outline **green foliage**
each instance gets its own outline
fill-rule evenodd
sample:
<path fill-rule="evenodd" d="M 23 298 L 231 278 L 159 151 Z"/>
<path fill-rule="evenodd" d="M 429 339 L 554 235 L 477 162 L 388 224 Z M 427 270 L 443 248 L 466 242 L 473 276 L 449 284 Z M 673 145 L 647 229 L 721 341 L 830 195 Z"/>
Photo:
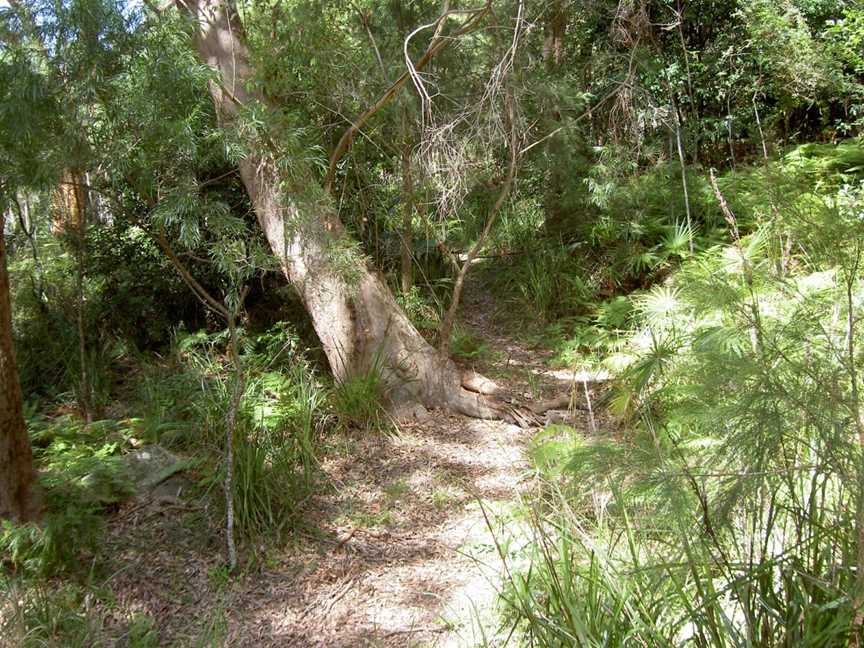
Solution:
<path fill-rule="evenodd" d="M 575 262 L 568 247 L 557 246 L 535 252 L 517 267 L 512 280 L 518 287 L 523 301 L 533 309 L 541 320 L 549 322 L 566 315 L 578 312 L 592 294 L 590 280 L 585 278 L 581 270 Z"/>
<path fill-rule="evenodd" d="M 430 336 L 440 320 L 439 294 L 451 270 L 436 243 L 462 254 L 477 236 L 500 187 L 505 122 L 488 96 L 513 95 L 519 127 L 519 180 L 488 241 L 484 274 L 530 318 L 542 320 L 563 364 L 601 364 L 625 371 L 610 403 L 631 434 L 585 440 L 557 427 L 530 448 L 545 485 L 535 521 L 535 569 L 510 580 L 510 606 L 529 638 L 548 645 L 663 645 L 688 641 L 702 646 L 842 643 L 850 611 L 852 488 L 860 470 L 848 428 L 861 415 L 853 387 L 860 356 L 855 314 L 860 308 L 861 142 L 827 144 L 862 127 L 862 13 L 856 4 L 839 0 L 717 0 L 517 4 L 529 29 L 511 39 L 502 29 L 479 29 L 439 52 L 423 74 L 432 105 L 405 91 L 368 120 L 337 169 L 332 198 L 316 182 L 324 172 L 327 150 L 424 48 L 435 20 L 439 2 L 242 3 L 236 8 L 264 103 L 240 107 L 232 128 L 220 128 L 208 91 L 214 73 L 190 48 L 193 22 L 113 0 L 34 1 L 0 8 L 0 205 L 7 217 L 16 350 L 27 397 L 62 401 L 92 391 L 97 410 L 130 407 L 139 418 L 83 426 L 70 417 L 30 421 L 47 511 L 42 526 L 3 526 L 0 543 L 11 569 L 27 575 L 67 571 L 98 548 L 99 520 L 128 493 L 118 466 L 130 436 L 178 448 L 199 457 L 212 490 L 220 483 L 226 412 L 237 371 L 226 354 L 227 335 L 187 290 L 153 240 L 163 233 L 201 285 L 234 308 L 243 289 L 272 265 L 235 167 L 250 152 L 269 157 L 279 171 L 278 188 L 300 209 L 287 234 L 301 233 L 312 217 L 335 210 L 361 243 L 339 237 L 328 247 L 330 266 L 351 287 L 371 257 L 392 279 L 401 247 L 403 207 L 410 200 L 417 288 L 399 299 L 413 321 Z M 247 542 L 292 527 L 316 482 L 319 434 L 333 413 L 345 427 L 379 429 L 386 424 L 382 363 L 325 391 L 290 326 L 240 332 L 246 381 L 235 434 L 237 527 Z M 20 642 L 95 645 L 98 633 L 80 592 L 60 590 L 55 597 L 15 597 Z M 86 179 L 89 204 L 86 248 L 51 232 L 56 188 L 71 169 Z M 489 359 L 485 344 L 457 329 L 452 351 L 464 360 Z M 720 187 L 735 214 L 734 237 L 706 178 L 709 166 L 721 167 Z M 129 630 L 129 644 L 156 644 L 148 618 Z M 219 607 L 206 630 L 214 642 L 227 636 L 227 612 Z M 517 3 L 495 1 L 494 24 L 512 25 Z M 465 17 L 456 11 L 438 24 L 444 44 Z M 501 77 L 500 60 L 512 65 L 504 90 L 487 82 Z M 403 155 L 413 169 L 411 196 L 402 180 Z"/>
<path fill-rule="evenodd" d="M 782 100 L 795 99 L 814 99 L 818 93 L 832 91 L 840 76 L 833 59 L 825 55 L 822 44 L 815 38 L 800 9 L 793 3 L 779 3 L 772 0 L 752 0 L 744 4 L 740 12 L 749 32 L 750 43 L 754 50 L 752 55 L 761 72 L 771 79 L 775 91 Z"/>
<path fill-rule="evenodd" d="M 302 506 L 317 481 L 317 450 L 320 431 L 326 420 L 325 393 L 300 350 L 296 333 L 287 325 L 279 324 L 259 335 L 243 335 L 242 359 L 246 376 L 244 393 L 235 432 L 235 487 L 234 496 L 237 531 L 247 540 L 280 533 L 298 522 Z M 145 415 L 139 423 L 150 440 L 205 454 L 207 461 L 221 464 L 225 422 L 232 384 L 232 367 L 225 353 L 227 331 L 210 335 L 202 331 L 194 334 L 179 334 L 175 340 L 172 366 L 151 367 L 142 382 L 141 400 Z M 224 476 L 221 470 L 214 470 L 202 483 L 209 488 L 219 488 Z"/>
<path fill-rule="evenodd" d="M 87 648 L 106 644 L 103 628 L 103 622 L 92 607 L 92 596 L 86 588 L 70 583 L 26 583 L 20 580 L 6 579 L 0 574 L 0 635 L 5 643 L 23 648 L 41 648 L 45 646 L 67 646 L 71 648 Z M 130 646 L 147 647 L 148 643 L 136 643 L 133 639 L 138 634 L 130 634 Z"/>
<path fill-rule="evenodd" d="M 765 193 L 760 202 L 751 177 L 725 179 L 730 204 L 738 205 L 750 231 L 739 242 L 711 248 L 688 260 L 666 281 L 597 317 L 632 329 L 620 351 L 626 368 L 610 404 L 632 430 L 625 439 L 604 435 L 585 440 L 573 430 L 550 429 L 532 445 L 531 456 L 544 487 L 534 509 L 531 569 L 510 576 L 501 596 L 526 641 L 546 645 L 679 645 L 685 641 L 707 646 L 843 645 L 850 640 L 856 568 L 856 507 L 861 464 L 856 430 L 862 413 L 856 390 L 862 339 L 854 318 L 864 280 L 861 214 L 864 186 L 836 183 L 837 173 L 856 175 L 857 149 L 851 147 L 809 148 L 790 158 L 785 169 L 800 189 L 777 196 L 766 182 L 771 170 L 759 174 Z"/>
<path fill-rule="evenodd" d="M 249 430 L 235 445 L 236 465 L 235 512 L 239 530 L 250 537 L 279 529 L 287 523 L 296 522 L 298 514 L 317 481 L 317 449 L 320 430 L 324 424 L 325 393 L 305 364 L 297 363 L 286 373 L 264 373 L 247 388 L 247 403 L 252 405 L 250 423 L 257 426 L 256 431 Z"/>
<path fill-rule="evenodd" d="M 385 396 L 384 368 L 380 357 L 376 359 L 366 372 L 349 377 L 339 382 L 333 387 L 329 400 L 335 416 L 346 428 L 377 431 L 386 428 L 389 421 L 386 410 Z"/>
<path fill-rule="evenodd" d="M 441 304 L 437 300 L 434 293 L 429 294 L 423 291 L 415 284 L 408 293 L 396 293 L 396 301 L 418 330 L 427 335 L 436 333 L 440 325 L 441 313 Z"/>
<path fill-rule="evenodd" d="M 251 539 L 272 536 L 282 531 L 286 524 L 290 523 L 303 503 L 304 492 L 292 487 L 299 479 L 293 474 L 297 468 L 293 449 L 272 445 L 268 439 L 235 439 L 234 456 L 235 465 L 234 492 L 235 528 L 241 537 Z"/>
<path fill-rule="evenodd" d="M 838 58 L 849 66 L 859 75 L 864 74 L 864 28 L 864 11 L 850 5 L 845 8 L 842 16 L 831 21 L 827 30 L 827 35 L 830 45 L 837 53 Z"/>
<path fill-rule="evenodd" d="M 83 553 L 95 551 L 101 538 L 102 521 L 94 507 L 71 507 L 67 510 L 47 513 L 39 525 L 32 523 L 16 525 L 4 520 L 0 529 L 0 550 L 14 570 L 28 575 L 49 576 L 59 572 L 81 569 L 79 561 Z"/>
<path fill-rule="evenodd" d="M 453 357 L 472 361 L 488 359 L 491 353 L 489 346 L 480 338 L 471 332 L 459 326 L 455 326 L 452 334 L 450 344 L 450 352 Z"/>
<path fill-rule="evenodd" d="M 40 471 L 39 482 L 45 513 L 40 523 L 16 525 L 4 520 L 0 534 L 0 550 L 15 570 L 24 574 L 50 575 L 59 572 L 81 570 L 81 555 L 98 553 L 102 522 L 100 514 L 127 498 L 131 493 L 131 485 L 123 468 L 120 452 L 127 447 L 131 429 L 121 422 L 101 421 L 88 426 L 68 416 L 52 420 L 36 418 L 30 420 L 30 431 L 34 446 L 34 459 Z"/>
<path fill-rule="evenodd" d="M 698 521 L 686 517 L 670 529 L 620 513 L 614 522 L 602 521 L 587 527 L 583 516 L 569 507 L 568 499 L 558 491 L 549 500 L 559 511 L 531 521 L 536 542 L 531 571 L 511 577 L 501 595 L 527 643 L 549 646 L 625 646 L 634 643 L 656 646 L 674 646 L 689 643 L 707 646 L 766 645 L 839 645 L 847 640 L 853 615 L 847 591 L 853 585 L 850 571 L 832 571 L 831 560 L 849 555 L 855 545 L 849 527 L 835 530 L 830 539 L 821 537 L 816 541 L 823 547 L 833 545 L 833 549 L 810 562 L 790 554 L 753 563 L 724 563 L 698 537 Z M 608 501 L 623 510 L 631 505 L 619 494 L 610 494 Z"/>

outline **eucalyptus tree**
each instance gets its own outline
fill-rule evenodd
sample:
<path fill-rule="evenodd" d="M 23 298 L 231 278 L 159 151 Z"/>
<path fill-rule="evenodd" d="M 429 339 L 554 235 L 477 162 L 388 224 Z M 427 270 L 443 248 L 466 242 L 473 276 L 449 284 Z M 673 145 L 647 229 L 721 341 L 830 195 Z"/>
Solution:
<path fill-rule="evenodd" d="M 35 491 L 35 476 L 29 439 L 22 411 L 22 398 L 12 338 L 11 306 L 5 242 L 5 209 L 0 214 L 0 518 L 10 518 L 14 521 L 26 521 L 36 515 Z"/>
<path fill-rule="evenodd" d="M 245 148 L 238 162 L 239 172 L 269 246 L 304 303 L 336 379 L 344 380 L 383 365 L 392 407 L 407 412 L 417 406 L 447 408 L 477 417 L 512 417 L 512 409 L 483 394 L 465 387 L 477 385 L 423 338 L 397 304 L 382 277 L 365 260 L 339 218 L 329 192 L 337 162 L 367 118 L 393 98 L 410 80 L 407 70 L 383 91 L 378 101 L 356 118 L 335 148 L 323 184 L 316 182 L 314 171 L 303 161 L 303 151 L 286 152 L 284 142 L 266 122 L 283 107 L 274 106 L 256 79 L 255 60 L 247 44 L 244 25 L 234 5 L 213 0 L 201 0 L 182 3 L 196 27 L 194 42 L 200 57 L 215 73 L 209 87 L 221 128 L 246 136 Z M 411 67 L 420 68 L 453 39 L 471 31 L 491 10 L 489 3 L 470 9 L 445 12 L 428 27 L 432 33 L 426 53 Z"/>

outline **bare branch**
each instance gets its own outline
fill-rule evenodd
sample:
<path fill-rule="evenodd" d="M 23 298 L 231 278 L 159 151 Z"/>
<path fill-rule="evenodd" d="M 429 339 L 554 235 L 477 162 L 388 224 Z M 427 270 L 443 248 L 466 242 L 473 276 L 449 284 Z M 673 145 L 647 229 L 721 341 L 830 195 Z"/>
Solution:
<path fill-rule="evenodd" d="M 508 86 L 505 100 L 510 126 L 510 139 L 509 143 L 510 157 L 508 172 L 498 196 L 487 216 L 486 222 L 480 235 L 470 250 L 457 276 L 448 310 L 441 324 L 439 338 L 439 350 L 442 355 L 448 354 L 451 335 L 468 270 L 480 252 L 500 210 L 509 196 L 515 179 L 518 160 L 517 120 L 516 118 L 515 103 L 511 90 Z"/>
<path fill-rule="evenodd" d="M 411 76 L 410 72 L 406 71 L 383 93 L 375 103 L 358 116 L 347 130 L 342 135 L 330 158 L 329 167 L 324 182 L 324 188 L 327 193 L 332 193 L 332 187 L 338 162 L 342 159 L 349 149 L 356 134 L 368 119 L 379 111 L 395 97 Z M 414 71 L 422 69 L 431 61 L 434 56 L 452 42 L 475 29 L 480 22 L 491 9 L 491 2 L 487 2 L 483 7 L 471 10 L 459 11 L 471 15 L 464 25 L 450 37 L 433 39 L 423 56 L 413 66 Z M 454 12 L 448 12 L 436 21 L 435 26 Z"/>
<path fill-rule="evenodd" d="M 165 236 L 163 231 L 160 231 L 155 237 L 157 243 L 169 259 L 183 280 L 201 302 L 226 320 L 230 322 L 231 314 L 226 307 L 217 300 L 195 279 L 172 249 Z"/>

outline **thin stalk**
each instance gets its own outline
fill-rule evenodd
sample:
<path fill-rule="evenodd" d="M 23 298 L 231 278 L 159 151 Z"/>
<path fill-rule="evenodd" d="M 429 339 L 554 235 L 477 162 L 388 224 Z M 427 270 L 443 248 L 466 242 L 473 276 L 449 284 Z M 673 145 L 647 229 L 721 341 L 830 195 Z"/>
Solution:
<path fill-rule="evenodd" d="M 736 161 L 734 148 L 733 119 L 731 109 L 731 98 L 727 92 L 727 115 L 726 122 L 730 155 L 731 165 L 733 172 L 736 168 Z"/>
<path fill-rule="evenodd" d="M 853 622 L 853 632 L 849 644 L 858 646 L 864 620 L 864 421 L 862 421 L 857 371 L 855 359 L 855 348 L 854 335 L 855 323 L 853 294 L 855 278 L 860 267 L 861 252 L 860 242 L 856 249 L 854 261 L 846 276 L 846 299 L 847 313 L 846 350 L 850 385 L 852 414 L 859 445 L 858 487 L 856 513 L 857 558 L 856 571 L 856 590 L 854 600 L 855 614 Z"/>
<path fill-rule="evenodd" d="M 231 398 L 226 418 L 226 446 L 225 455 L 226 469 L 224 483 L 224 488 L 226 500 L 226 535 L 227 553 L 229 570 L 233 572 L 237 565 L 237 555 L 234 534 L 234 490 L 233 486 L 234 472 L 234 441 L 236 426 L 236 419 L 244 388 L 244 372 L 238 349 L 238 339 L 236 327 L 236 311 L 231 311 L 228 320 L 228 324 L 230 336 L 229 351 L 234 369 L 234 384 Z"/>
<path fill-rule="evenodd" d="M 689 55 L 686 44 L 683 28 L 683 11 L 680 0 L 678 0 L 676 14 L 677 30 L 682 50 L 687 78 L 688 93 L 690 104 L 691 116 L 696 120 L 696 104 L 694 96 L 693 87 L 692 75 L 689 63 Z M 694 161 L 698 166 L 699 157 L 698 131 L 696 132 L 697 141 L 693 151 Z"/>
<path fill-rule="evenodd" d="M 757 95 L 755 92 L 752 97 L 752 103 L 756 121 L 757 127 L 760 137 L 764 161 L 767 163 L 769 158 L 767 146 L 756 101 Z"/>
<path fill-rule="evenodd" d="M 412 260 L 413 232 L 414 191 L 411 164 L 411 145 L 408 137 L 407 108 L 403 113 L 403 123 L 404 141 L 401 154 L 403 214 L 401 245 L 401 288 L 403 293 L 407 294 L 411 289 L 413 282 L 413 265 Z"/>
<path fill-rule="evenodd" d="M 47 297 L 44 282 L 44 271 L 38 251 L 35 234 L 36 234 L 36 224 L 30 216 L 29 204 L 25 195 L 23 205 L 19 201 L 17 195 L 12 194 L 10 201 L 16 212 L 19 225 L 27 238 L 34 264 L 35 278 L 31 276 L 31 281 L 33 285 L 33 290 L 40 310 L 44 313 L 47 309 L 45 301 Z"/>
<path fill-rule="evenodd" d="M 510 124 L 510 160 L 507 174 L 498 197 L 489 212 L 483 229 L 477 240 L 471 248 L 464 262 L 459 270 L 452 294 L 450 304 L 439 329 L 439 352 L 445 356 L 449 353 L 450 339 L 458 310 L 465 281 L 468 271 L 480 252 L 501 208 L 504 204 L 509 195 L 515 180 L 518 156 L 518 151 L 516 129 L 516 118 L 513 98 L 509 88 L 506 95 L 507 112 Z"/>
<path fill-rule="evenodd" d="M 672 103 L 672 107 L 678 156 L 681 167 L 681 178 L 684 196 L 687 226 L 688 226 L 689 252 L 692 256 L 694 253 L 694 245 L 692 220 L 688 184 L 686 174 L 686 158 L 683 146 L 680 121 L 676 103 L 673 98 Z"/>
<path fill-rule="evenodd" d="M 589 415 L 592 431 L 593 434 L 597 435 L 597 428 L 587 383 L 587 379 L 583 375 L 583 380 L 582 380 L 585 398 Z"/>
<path fill-rule="evenodd" d="M 72 224 L 67 221 L 66 226 L 70 225 L 74 228 L 76 260 L 76 313 L 80 370 L 80 379 L 79 402 L 86 423 L 91 423 L 93 419 L 92 395 L 88 369 L 86 341 L 86 328 L 84 318 L 85 299 L 84 294 L 84 279 L 86 268 L 86 246 L 87 226 L 86 199 L 83 194 L 85 190 L 79 172 L 73 171 L 68 174 L 72 182 Z"/>
<path fill-rule="evenodd" d="M 752 346 L 754 353 L 761 355 L 763 348 L 763 336 L 758 298 L 755 290 L 752 266 L 746 256 L 743 246 L 736 218 L 721 191 L 717 182 L 715 171 L 712 167 L 709 171 L 709 178 L 711 186 L 726 221 L 730 228 L 732 236 L 741 259 L 745 282 L 751 297 L 750 306 L 750 315 L 753 321 L 750 329 Z"/>
<path fill-rule="evenodd" d="M 226 442 L 225 455 L 226 472 L 223 484 L 226 500 L 226 540 L 229 571 L 233 572 L 237 565 L 237 555 L 234 534 L 235 513 L 234 508 L 234 439 L 236 427 L 236 420 L 245 385 L 245 379 L 243 367 L 239 352 L 239 347 L 236 326 L 236 318 L 244 303 L 248 288 L 244 286 L 240 291 L 239 299 L 235 309 L 230 309 L 228 305 L 219 302 L 196 280 L 171 248 L 163 232 L 160 231 L 154 238 L 192 292 L 205 306 L 226 320 L 229 330 L 229 353 L 234 369 L 233 389 L 226 418 L 225 438 Z"/>

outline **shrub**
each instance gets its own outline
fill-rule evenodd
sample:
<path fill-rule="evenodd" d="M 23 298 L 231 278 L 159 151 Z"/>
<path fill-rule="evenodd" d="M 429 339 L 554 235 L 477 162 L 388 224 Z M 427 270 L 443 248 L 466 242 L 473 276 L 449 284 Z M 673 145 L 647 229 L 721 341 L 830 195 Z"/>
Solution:
<path fill-rule="evenodd" d="M 798 191 L 780 202 L 760 206 L 751 196 L 738 196 L 738 204 L 753 216 L 751 231 L 730 244 L 712 247 L 684 263 L 668 282 L 631 298 L 632 314 L 623 319 L 614 310 L 601 315 L 632 327 L 621 354 L 628 359 L 612 403 L 631 429 L 626 439 L 609 435 L 587 440 L 565 430 L 550 430 L 531 452 L 543 487 L 531 518 L 536 539 L 529 570 L 511 575 L 502 594 L 508 610 L 528 641 L 542 645 L 680 645 L 687 642 L 705 646 L 846 645 L 851 638 L 856 582 L 856 520 L 862 464 L 857 432 L 862 427 L 858 390 L 861 338 L 855 317 L 864 276 L 861 215 L 864 189 L 825 182 L 823 191 Z M 794 240 L 794 253 L 784 241 Z"/>
<path fill-rule="evenodd" d="M 107 644 L 103 631 L 103 624 L 97 612 L 92 606 L 92 597 L 86 589 L 75 584 L 33 583 L 10 579 L 4 580 L 0 574 L 0 646 L 13 646 L 23 648 L 41 648 L 45 646 L 62 646 L 72 648 L 88 648 Z"/>
<path fill-rule="evenodd" d="M 240 330 L 245 389 L 236 421 L 234 495 L 236 529 L 241 538 L 249 540 L 280 532 L 294 523 L 317 478 L 317 453 L 320 429 L 326 420 L 325 391 L 300 349 L 296 332 L 285 324 L 278 324 L 261 334 L 252 335 Z M 223 458 L 226 417 L 235 371 L 226 354 L 226 331 L 210 334 L 203 332 L 178 334 L 172 347 L 171 362 L 166 365 L 150 367 L 142 384 L 141 398 L 146 413 L 141 425 L 151 439 L 196 452 L 215 467 L 203 481 L 203 487 L 220 489 L 224 479 Z"/>
<path fill-rule="evenodd" d="M 40 471 L 39 481 L 45 508 L 43 519 L 38 523 L 16 525 L 4 520 L 0 529 L 0 552 L 16 572 L 46 576 L 63 571 L 79 571 L 83 566 L 79 558 L 86 553 L 98 554 L 102 523 L 101 513 L 131 495 L 131 486 L 123 468 L 119 454 L 131 432 L 123 424 L 104 420 L 87 427 L 72 417 L 62 417 L 53 420 L 31 419 L 30 430 L 34 445 L 34 460 Z"/>

